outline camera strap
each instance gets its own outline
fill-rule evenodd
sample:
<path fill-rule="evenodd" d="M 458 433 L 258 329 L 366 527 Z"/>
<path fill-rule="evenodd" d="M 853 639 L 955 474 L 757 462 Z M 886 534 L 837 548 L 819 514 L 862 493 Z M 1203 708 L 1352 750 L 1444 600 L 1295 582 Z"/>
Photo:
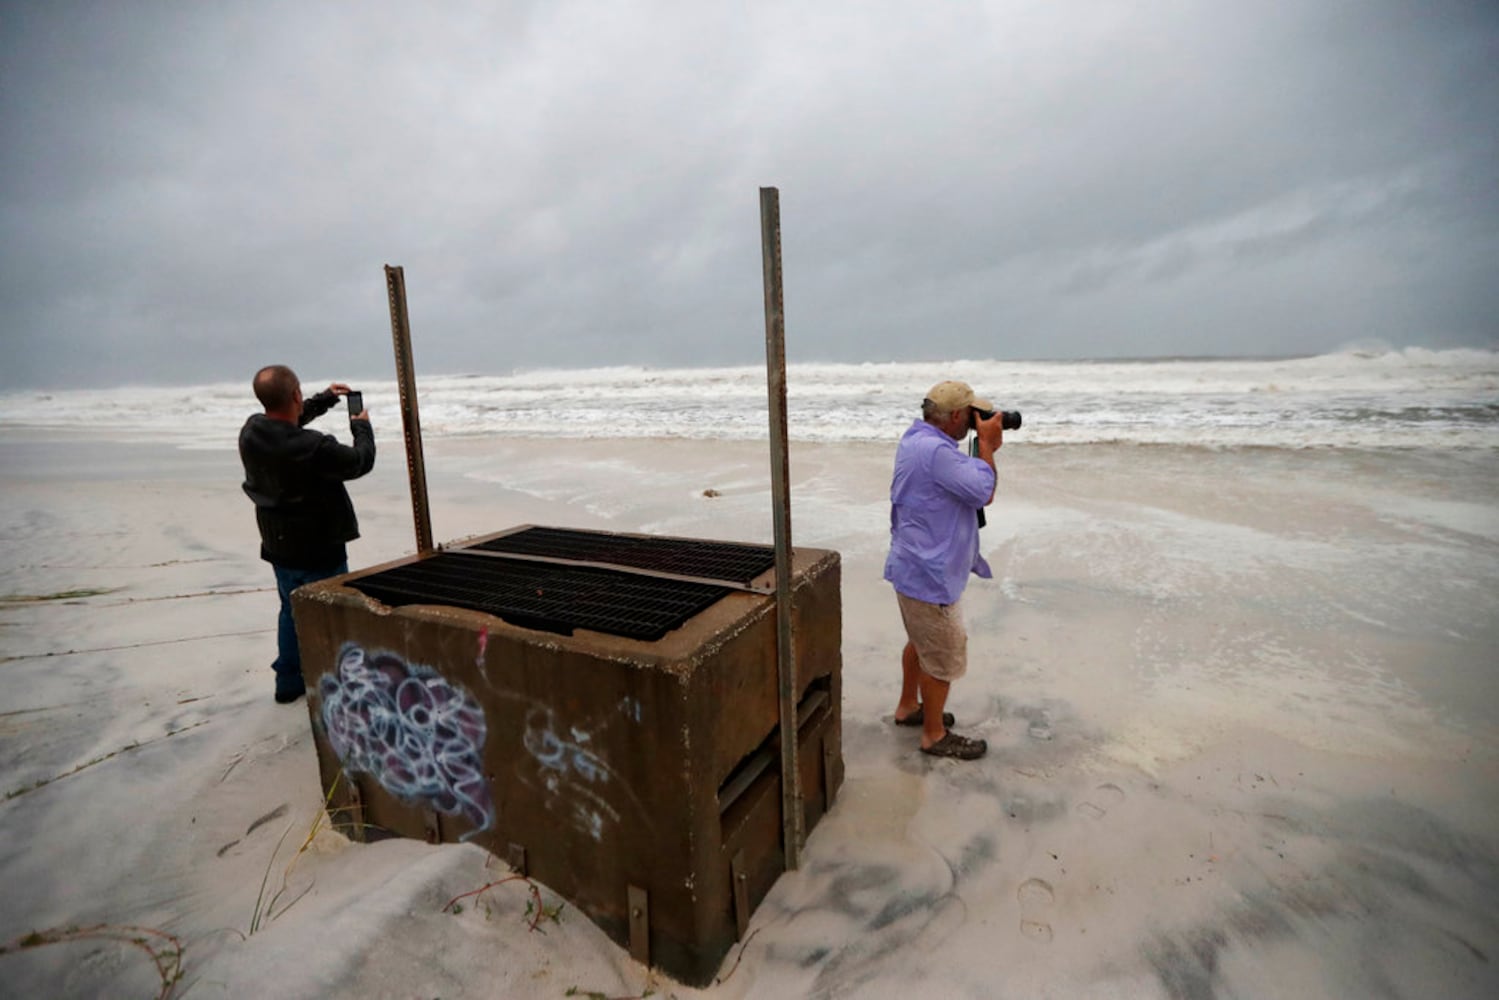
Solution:
<path fill-rule="evenodd" d="M 976 434 L 969 442 L 969 453 L 971 457 L 978 458 L 978 440 Z M 976 511 L 978 528 L 982 528 L 986 526 L 986 517 L 984 509 L 981 507 Z"/>

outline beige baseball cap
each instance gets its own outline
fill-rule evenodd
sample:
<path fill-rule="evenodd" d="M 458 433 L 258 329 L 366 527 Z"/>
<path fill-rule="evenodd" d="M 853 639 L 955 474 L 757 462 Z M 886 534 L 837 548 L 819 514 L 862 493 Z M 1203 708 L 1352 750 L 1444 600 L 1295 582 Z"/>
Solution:
<path fill-rule="evenodd" d="M 951 413 L 963 407 L 970 406 L 986 411 L 992 411 L 996 408 L 991 401 L 976 397 L 972 388 L 966 383 L 959 381 L 944 381 L 932 387 L 925 396 L 940 410 Z"/>

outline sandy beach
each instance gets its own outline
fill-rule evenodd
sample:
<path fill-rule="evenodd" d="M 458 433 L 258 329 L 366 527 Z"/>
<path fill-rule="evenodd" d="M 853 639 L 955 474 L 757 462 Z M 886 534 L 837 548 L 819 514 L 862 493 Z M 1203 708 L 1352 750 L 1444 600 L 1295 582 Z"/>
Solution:
<path fill-rule="evenodd" d="M 842 553 L 844 789 L 810 837 L 800 870 L 782 876 L 710 987 L 693 990 L 642 967 L 570 906 L 532 928 L 523 883 L 492 888 L 455 914 L 443 904 L 504 875 L 505 865 L 474 846 L 351 842 L 326 827 L 307 708 L 272 703 L 275 595 L 233 449 L 194 451 L 97 435 L 0 432 L 0 663 L 6 690 L 0 706 L 0 996 L 136 996 L 225 997 L 911 997 L 1494 997 L 1499 991 L 1499 478 L 1492 451 L 1414 452 L 1005 444 L 1000 492 L 981 537 L 996 578 L 969 586 L 970 673 L 952 691 L 958 731 L 988 739 L 991 754 L 976 764 L 923 758 L 914 732 L 892 726 L 903 635 L 882 567 L 888 530 L 888 479 L 893 446 L 800 444 L 792 448 L 793 541 Z M 445 540 L 526 523 L 770 542 L 769 459 L 761 442 L 525 440 L 476 436 L 429 441 L 427 457 L 434 535 Z M 380 423 L 377 470 L 351 487 L 364 535 L 349 548 L 355 569 L 414 549 L 399 429 Z"/>

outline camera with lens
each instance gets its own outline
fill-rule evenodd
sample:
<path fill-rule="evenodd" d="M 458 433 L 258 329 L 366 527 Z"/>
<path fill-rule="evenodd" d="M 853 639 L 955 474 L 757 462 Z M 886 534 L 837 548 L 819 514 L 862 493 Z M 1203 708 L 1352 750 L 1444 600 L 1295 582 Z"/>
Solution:
<path fill-rule="evenodd" d="M 1003 430 L 1018 430 L 1022 425 L 1022 414 L 1018 411 L 1000 411 L 1002 419 L 1001 424 Z M 970 426 L 976 426 L 977 420 L 982 419 L 987 420 L 993 417 L 995 411 L 985 410 L 973 407 Z"/>

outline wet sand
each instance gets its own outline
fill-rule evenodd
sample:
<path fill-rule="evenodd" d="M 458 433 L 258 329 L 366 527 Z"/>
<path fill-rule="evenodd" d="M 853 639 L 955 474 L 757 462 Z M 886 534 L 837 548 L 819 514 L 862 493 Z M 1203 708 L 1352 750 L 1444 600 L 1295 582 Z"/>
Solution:
<path fill-rule="evenodd" d="M 1000 457 L 1002 489 L 982 536 L 996 579 L 973 582 L 965 599 L 972 666 L 950 701 L 961 731 L 990 740 L 990 756 L 972 765 L 921 757 L 914 732 L 891 726 L 902 636 L 881 571 L 887 529 L 890 447 L 795 446 L 792 457 L 794 541 L 843 553 L 845 786 L 834 810 L 810 836 L 801 870 L 784 876 L 754 916 L 747 945 L 730 953 L 716 986 L 696 991 L 647 972 L 569 907 L 541 933 L 528 930 L 523 890 L 501 887 L 456 917 L 441 906 L 504 872 L 477 847 L 393 842 L 362 846 L 313 828 L 322 810 L 306 708 L 271 703 L 275 599 L 233 453 L 8 432 L 0 433 L 0 654 L 8 691 L 0 712 L 0 873 L 9 889 L 0 914 L 0 944 L 42 931 L 38 945 L 0 956 L 0 982 L 17 995 L 154 994 L 162 978 L 143 948 L 96 933 L 65 942 L 60 929 L 132 926 L 173 935 L 184 996 L 562 996 L 568 991 L 688 996 L 1031 997 L 1489 997 L 1499 986 L 1499 472 L 1490 453 L 1313 452 L 1007 444 Z M 772 535 L 765 445 L 668 441 L 523 441 L 476 438 L 427 442 L 433 528 L 443 540 L 528 522 L 763 542 Z M 414 546 L 399 435 L 383 429 L 377 472 L 352 486 L 365 537 L 350 547 L 353 567 L 399 557 Z"/>

